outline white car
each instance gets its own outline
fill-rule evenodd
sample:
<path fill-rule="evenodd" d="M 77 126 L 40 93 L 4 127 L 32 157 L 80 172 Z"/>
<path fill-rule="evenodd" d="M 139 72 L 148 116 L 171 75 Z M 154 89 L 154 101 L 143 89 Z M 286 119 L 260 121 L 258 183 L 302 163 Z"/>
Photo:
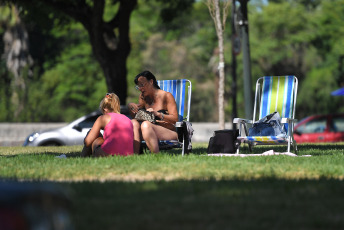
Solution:
<path fill-rule="evenodd" d="M 24 142 L 23 146 L 52 146 L 75 145 L 82 145 L 85 137 L 87 133 L 92 127 L 97 118 L 101 115 L 101 111 L 95 111 L 78 119 L 74 121 L 63 127 L 55 129 L 39 132 L 35 132 L 29 135 Z M 128 112 L 127 107 L 121 106 L 121 113 L 128 116 Z"/>

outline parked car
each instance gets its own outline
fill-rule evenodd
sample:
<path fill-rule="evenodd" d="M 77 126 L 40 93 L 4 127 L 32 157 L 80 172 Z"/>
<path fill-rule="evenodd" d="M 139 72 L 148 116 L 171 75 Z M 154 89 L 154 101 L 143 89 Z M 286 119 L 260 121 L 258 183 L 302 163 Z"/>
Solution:
<path fill-rule="evenodd" d="M 35 132 L 29 135 L 24 142 L 23 146 L 52 146 L 75 145 L 83 145 L 83 141 L 87 133 L 92 127 L 97 118 L 101 115 L 100 111 L 94 111 L 94 112 L 79 118 L 65 126 L 60 128 L 39 132 Z M 121 109 L 121 113 L 129 116 L 127 108 L 123 106 Z"/>
<path fill-rule="evenodd" d="M 327 142 L 339 142 L 344 141 L 344 114 L 329 114 L 327 115 L 316 115 L 307 117 L 303 119 L 295 126 L 294 131 L 294 138 L 297 143 L 304 143 Z"/>

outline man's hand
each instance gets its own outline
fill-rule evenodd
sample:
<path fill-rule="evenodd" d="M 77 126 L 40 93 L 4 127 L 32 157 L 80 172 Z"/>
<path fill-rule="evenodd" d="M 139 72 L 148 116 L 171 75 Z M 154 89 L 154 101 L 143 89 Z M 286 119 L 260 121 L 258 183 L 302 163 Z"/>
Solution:
<path fill-rule="evenodd" d="M 133 113 L 136 114 L 138 112 L 139 108 L 137 104 L 133 103 L 129 103 L 128 106 L 129 110 Z"/>

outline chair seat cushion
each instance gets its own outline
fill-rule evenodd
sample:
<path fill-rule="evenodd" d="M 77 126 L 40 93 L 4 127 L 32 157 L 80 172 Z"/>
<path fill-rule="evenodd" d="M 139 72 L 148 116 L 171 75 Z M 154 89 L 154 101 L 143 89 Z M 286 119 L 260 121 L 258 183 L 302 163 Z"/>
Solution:
<path fill-rule="evenodd" d="M 242 142 L 244 141 L 249 142 L 253 142 L 265 144 L 269 144 L 284 143 L 288 142 L 287 138 L 278 136 L 248 136 L 244 137 L 238 137 L 237 139 L 241 141 Z"/>
<path fill-rule="evenodd" d="M 181 148 L 183 145 L 183 143 L 176 140 L 159 140 L 159 149 L 162 150 L 166 150 L 174 148 Z M 144 141 L 142 141 L 141 144 L 145 149 L 146 147 L 146 142 Z"/>
<path fill-rule="evenodd" d="M 182 147 L 182 143 L 176 140 L 160 140 L 159 143 L 159 149 L 163 150 L 167 149 L 176 148 L 180 148 Z"/>

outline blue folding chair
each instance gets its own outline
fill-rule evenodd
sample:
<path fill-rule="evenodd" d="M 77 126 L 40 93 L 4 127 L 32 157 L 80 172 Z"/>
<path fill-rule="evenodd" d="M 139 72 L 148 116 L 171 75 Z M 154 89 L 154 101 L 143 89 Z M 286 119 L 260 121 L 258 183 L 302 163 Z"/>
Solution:
<path fill-rule="evenodd" d="M 268 76 L 262 77 L 257 80 L 253 116 L 252 120 L 238 118 L 234 118 L 233 123 L 239 124 L 239 134 L 238 139 L 239 143 L 248 143 L 250 151 L 252 151 L 252 145 L 281 145 L 285 144 L 288 145 L 288 153 L 292 144 L 296 153 L 297 151 L 297 146 L 293 136 L 294 123 L 298 120 L 294 119 L 295 116 L 295 110 L 297 94 L 298 82 L 297 77 L 289 75 L 287 76 Z M 283 123 L 287 134 L 285 137 L 275 136 L 248 136 L 248 126 L 268 115 L 276 111 L 280 113 L 282 125 Z M 256 121 L 256 111 L 259 111 L 259 115 Z M 240 144 L 236 152 L 239 153 Z"/>
<path fill-rule="evenodd" d="M 176 124 L 176 128 L 178 135 L 178 140 L 163 140 L 159 141 L 159 146 L 160 150 L 163 150 L 175 148 L 182 148 L 182 154 L 190 152 L 189 148 L 189 139 L 187 131 L 186 122 L 189 122 L 190 115 L 191 99 L 191 95 L 192 85 L 190 80 L 184 79 L 179 79 L 177 80 L 158 80 L 157 82 L 160 88 L 161 89 L 167 92 L 170 92 L 174 97 L 177 105 L 178 115 L 178 121 Z M 144 140 L 142 143 L 144 147 L 145 145 Z"/>

